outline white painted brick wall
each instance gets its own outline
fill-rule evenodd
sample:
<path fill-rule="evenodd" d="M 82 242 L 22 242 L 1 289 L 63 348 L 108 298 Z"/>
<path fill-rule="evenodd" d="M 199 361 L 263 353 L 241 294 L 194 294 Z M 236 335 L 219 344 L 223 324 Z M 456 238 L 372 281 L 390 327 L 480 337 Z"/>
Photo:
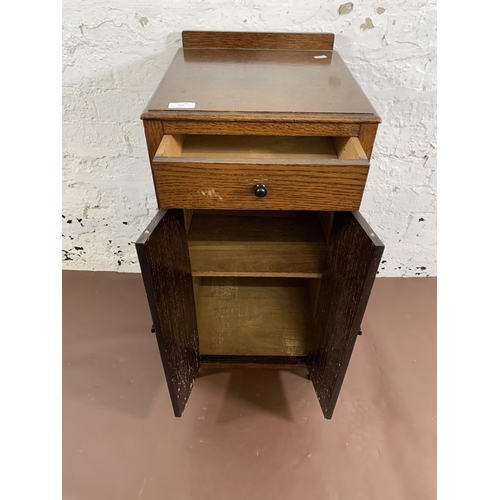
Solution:
<path fill-rule="evenodd" d="M 380 276 L 436 276 L 436 2 L 410 0 L 353 2 L 352 8 L 345 2 L 330 0 L 267 2 L 255 0 L 199 0 L 89 1 L 65 0 L 63 9 L 63 267 L 69 269 L 139 271 L 134 242 L 157 210 L 140 115 L 180 44 L 180 32 L 187 29 L 316 32 L 332 32 L 336 34 L 335 46 L 382 117 L 361 210 L 386 245 Z"/>

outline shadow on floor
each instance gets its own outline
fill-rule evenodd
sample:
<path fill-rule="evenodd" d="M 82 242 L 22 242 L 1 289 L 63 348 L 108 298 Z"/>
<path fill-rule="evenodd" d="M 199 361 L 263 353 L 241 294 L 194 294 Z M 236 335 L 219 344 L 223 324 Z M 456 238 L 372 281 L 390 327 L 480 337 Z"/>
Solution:
<path fill-rule="evenodd" d="M 292 415 L 279 370 L 231 369 L 228 374 L 230 379 L 226 386 L 224 399 L 217 418 L 217 423 L 224 424 L 239 419 L 241 415 L 247 411 L 257 411 L 272 414 L 286 421 L 293 421 Z M 213 380 L 223 380 L 219 378 Z"/>

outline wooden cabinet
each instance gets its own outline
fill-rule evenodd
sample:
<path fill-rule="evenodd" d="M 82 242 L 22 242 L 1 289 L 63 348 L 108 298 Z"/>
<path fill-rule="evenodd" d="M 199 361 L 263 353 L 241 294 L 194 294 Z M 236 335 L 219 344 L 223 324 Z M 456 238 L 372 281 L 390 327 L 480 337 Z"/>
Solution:
<path fill-rule="evenodd" d="M 159 210 L 136 244 L 164 370 L 176 417 L 182 414 L 201 365 L 223 367 L 307 367 L 325 417 L 331 417 L 350 358 L 383 251 L 383 245 L 359 213 L 379 117 L 333 47 L 333 34 L 183 32 L 183 43 L 142 116 Z"/>

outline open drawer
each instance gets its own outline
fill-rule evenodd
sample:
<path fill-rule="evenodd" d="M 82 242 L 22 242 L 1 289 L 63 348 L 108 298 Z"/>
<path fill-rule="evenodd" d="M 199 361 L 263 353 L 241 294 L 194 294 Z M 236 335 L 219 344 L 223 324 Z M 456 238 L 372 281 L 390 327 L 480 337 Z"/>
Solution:
<path fill-rule="evenodd" d="M 161 209 L 138 240 L 136 245 L 159 348 L 175 414 L 180 417 L 202 364 L 220 367 L 245 366 L 294 367 L 306 364 L 326 419 L 331 417 L 382 255 L 383 245 L 358 212 L 267 214 L 263 212 L 243 214 L 210 213 L 176 209 Z M 256 231 L 259 226 L 266 227 L 264 232 Z"/>
<path fill-rule="evenodd" d="M 199 209 L 284 210 L 333 210 L 348 211 L 357 210 L 360 205 L 369 168 L 369 161 L 357 137 L 297 137 L 263 136 L 193 135 L 164 135 L 152 163 L 153 175 L 159 207 Z"/>

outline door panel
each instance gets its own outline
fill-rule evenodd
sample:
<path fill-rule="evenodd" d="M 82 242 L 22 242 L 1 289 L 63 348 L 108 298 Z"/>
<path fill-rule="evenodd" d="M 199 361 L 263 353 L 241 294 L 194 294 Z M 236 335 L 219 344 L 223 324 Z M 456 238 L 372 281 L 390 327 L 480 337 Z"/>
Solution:
<path fill-rule="evenodd" d="M 358 212 L 335 212 L 329 238 L 325 268 L 321 283 L 314 321 L 311 350 L 308 360 L 308 369 L 322 409 L 326 419 L 331 418 L 355 343 L 384 248 L 383 244 Z"/>
<path fill-rule="evenodd" d="M 199 347 L 196 314 L 187 238 L 183 211 L 179 209 L 161 209 L 138 240 L 136 246 L 161 357 L 175 415 L 181 417 L 199 369 Z"/>

